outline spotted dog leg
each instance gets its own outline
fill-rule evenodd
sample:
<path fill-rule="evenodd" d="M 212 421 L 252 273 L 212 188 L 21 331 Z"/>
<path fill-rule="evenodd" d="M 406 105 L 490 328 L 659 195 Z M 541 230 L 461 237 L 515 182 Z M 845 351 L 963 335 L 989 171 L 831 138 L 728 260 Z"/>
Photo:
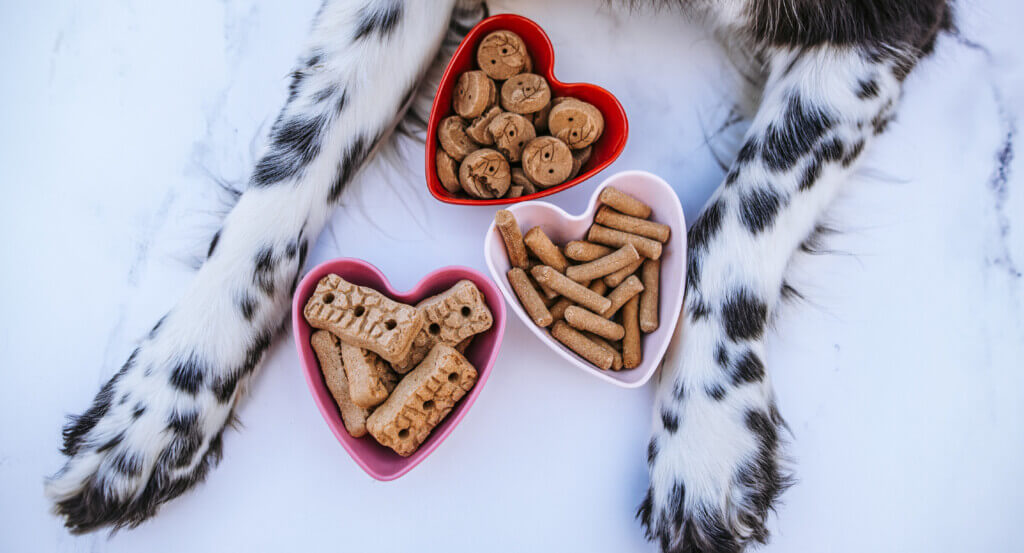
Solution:
<path fill-rule="evenodd" d="M 806 240 L 869 140 L 884 129 L 897 100 L 908 62 L 880 52 L 854 47 L 823 46 L 803 49 L 771 50 L 767 83 L 761 104 L 731 170 L 690 231 L 687 292 L 682 317 L 666 359 L 656 400 L 653 435 L 648 446 L 650 489 L 638 512 L 649 537 L 658 541 L 663 551 L 740 552 L 751 542 L 766 542 L 765 517 L 788 480 L 780 452 L 780 430 L 783 425 L 765 369 L 764 340 L 766 324 L 780 297 L 785 269 L 792 253 Z"/>
<path fill-rule="evenodd" d="M 249 186 L 210 244 L 208 258 L 177 305 L 156 325 L 123 366 L 101 389 L 89 410 L 70 420 L 64 431 L 65 466 L 45 484 L 47 495 L 71 532 L 86 532 L 102 527 L 135 526 L 154 514 L 162 503 L 177 496 L 202 479 L 221 454 L 222 433 L 243 388 L 288 313 L 290 297 L 312 241 L 316 239 L 346 184 L 392 127 L 418 80 L 435 56 L 446 31 L 454 2 L 404 2 L 397 0 L 327 1 L 318 12 L 308 46 L 292 76 L 289 97 L 271 132 L 270 143 L 255 168 Z"/>

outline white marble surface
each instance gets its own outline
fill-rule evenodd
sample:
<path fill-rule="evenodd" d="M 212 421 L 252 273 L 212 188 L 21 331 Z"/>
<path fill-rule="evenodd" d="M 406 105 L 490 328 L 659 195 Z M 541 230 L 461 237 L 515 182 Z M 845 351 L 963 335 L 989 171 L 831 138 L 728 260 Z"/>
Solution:
<path fill-rule="evenodd" d="M 0 3 L 0 291 L 0 551 L 127 551 L 342 550 L 469 550 L 648 551 L 632 515 L 646 487 L 644 456 L 652 389 L 620 390 L 564 365 L 512 318 L 494 374 L 470 415 L 436 454 L 398 482 L 378 483 L 362 473 L 333 439 L 311 401 L 289 336 L 276 341 L 240 414 L 244 429 L 226 435 L 226 457 L 204 485 L 168 505 L 151 523 L 113 536 L 71 537 L 48 512 L 41 479 L 59 467 L 59 430 L 67 413 L 81 411 L 150 325 L 175 301 L 216 224 L 221 204 L 212 178 L 243 179 L 285 94 L 287 74 L 318 2 L 96 0 L 92 2 Z M 841 232 L 829 241 L 836 253 L 798 261 L 795 280 L 808 300 L 783 308 L 769 342 L 768 363 L 788 423 L 799 480 L 772 521 L 774 540 L 764 551 L 1022 551 L 1024 542 L 1018 529 L 1024 510 L 1024 293 L 1024 182 L 1019 160 L 1008 159 L 1004 184 L 991 184 L 1014 115 L 1024 110 L 1024 78 L 1018 28 L 1024 12 L 1015 0 L 974 1 L 963 7 L 965 35 L 989 48 L 991 58 L 949 37 L 910 80 L 899 119 L 871 151 L 830 215 Z M 626 151 L 612 169 L 646 168 L 674 183 L 691 221 L 721 177 L 706 138 L 724 120 L 733 96 L 721 54 L 703 34 L 674 15 L 627 17 L 590 0 L 554 3 L 533 0 L 495 5 L 533 17 L 547 29 L 556 47 L 558 74 L 565 80 L 592 80 L 617 93 L 629 113 L 632 133 Z M 435 266 L 456 263 L 483 269 L 481 235 L 494 210 L 449 207 L 433 201 L 422 184 L 422 147 L 413 145 L 404 172 L 376 167 L 364 173 L 311 254 L 310 264 L 341 255 L 367 258 L 405 288 Z M 588 183 L 553 199 L 569 210 L 581 209 L 595 183 Z M 736 145 L 735 130 L 709 141 L 726 158 Z"/>

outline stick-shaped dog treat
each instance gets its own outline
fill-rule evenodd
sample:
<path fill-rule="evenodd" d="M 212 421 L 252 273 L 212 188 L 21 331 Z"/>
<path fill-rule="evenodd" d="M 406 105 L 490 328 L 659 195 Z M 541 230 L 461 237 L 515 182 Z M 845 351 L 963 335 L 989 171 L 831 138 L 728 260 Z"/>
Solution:
<path fill-rule="evenodd" d="M 618 324 L 580 307 L 574 305 L 568 307 L 564 312 L 565 321 L 576 329 L 589 332 L 610 340 L 621 340 L 624 335 L 624 328 Z"/>
<path fill-rule="evenodd" d="M 638 319 L 639 303 L 639 296 L 635 295 L 629 300 L 625 304 L 622 309 L 622 324 L 624 328 L 623 349 L 623 362 L 624 368 L 629 369 L 635 368 L 639 366 L 642 360 L 642 348 L 640 331 Z"/>
<path fill-rule="evenodd" d="M 603 280 L 608 286 L 615 287 L 619 285 L 627 278 L 639 269 L 645 258 L 641 257 L 623 268 L 611 274 L 604 277 Z"/>
<path fill-rule="evenodd" d="M 626 244 L 611 254 L 580 265 L 569 266 L 565 272 L 566 276 L 578 282 L 591 281 L 612 273 L 639 259 L 640 255 L 632 244 Z"/>
<path fill-rule="evenodd" d="M 341 343 L 341 353 L 349 386 L 349 392 L 353 403 L 362 408 L 370 409 L 384 402 L 399 380 L 398 374 L 382 359 L 376 354 L 368 350 Z"/>
<path fill-rule="evenodd" d="M 611 370 L 616 371 L 620 371 L 623 366 L 622 354 L 610 343 L 598 336 L 590 333 L 583 333 L 590 340 L 613 354 L 613 362 L 611 366 Z"/>
<path fill-rule="evenodd" d="M 344 426 L 350 435 L 357 438 L 366 435 L 366 420 L 369 415 L 369 411 L 354 404 L 350 396 L 348 379 L 344 370 L 340 341 L 330 333 L 324 330 L 317 330 L 311 337 L 311 345 L 318 359 L 327 386 L 338 406 Z"/>
<path fill-rule="evenodd" d="M 518 267 L 525 270 L 529 264 L 522 234 L 517 221 L 512 213 L 507 210 L 503 209 L 496 212 L 495 217 L 495 225 L 501 235 L 504 242 L 510 263 L 514 267 Z"/>
<path fill-rule="evenodd" d="M 660 260 L 646 259 L 643 264 L 641 271 L 641 280 L 644 287 L 640 297 L 639 314 L 639 321 L 640 329 L 647 334 L 659 328 L 659 297 L 660 275 Z"/>
<path fill-rule="evenodd" d="M 600 202 L 609 206 L 624 214 L 645 219 L 650 217 L 652 211 L 650 207 L 636 198 L 613 187 L 608 187 L 601 191 L 599 198 Z"/>
<path fill-rule="evenodd" d="M 549 266 L 561 273 L 565 272 L 568 262 L 559 249 L 547 236 L 540 227 L 535 227 L 529 230 L 524 238 L 525 244 L 544 264 Z"/>
<path fill-rule="evenodd" d="M 542 327 L 546 327 L 552 324 L 553 320 L 552 315 L 544 303 L 539 292 L 535 289 L 526 272 L 517 267 L 508 271 L 507 277 L 522 305 L 535 324 Z"/>
<path fill-rule="evenodd" d="M 563 321 L 557 321 L 551 331 L 553 337 L 571 350 L 601 369 L 608 370 L 614 362 L 614 354 L 589 339 L 579 332 L 575 330 Z"/>
<path fill-rule="evenodd" d="M 619 213 L 607 206 L 602 206 L 595 215 L 595 222 L 608 227 L 653 239 L 663 243 L 667 241 L 670 235 L 670 227 L 667 225 Z"/>
<path fill-rule="evenodd" d="M 640 255 L 653 259 L 659 259 L 662 251 L 662 245 L 660 242 L 641 236 L 602 226 L 598 224 L 593 224 L 590 229 L 587 236 L 588 241 L 595 242 L 615 247 L 621 247 L 627 244 L 632 244 Z"/>
<path fill-rule="evenodd" d="M 614 250 L 606 246 L 585 241 L 571 241 L 564 247 L 564 255 L 569 258 L 581 262 L 588 262 L 612 253 Z"/>
<path fill-rule="evenodd" d="M 608 287 L 604 281 L 600 279 L 590 282 L 581 282 L 582 285 L 587 286 L 591 290 L 596 293 L 603 296 L 608 289 Z"/>
<path fill-rule="evenodd" d="M 644 286 L 639 278 L 635 275 L 631 275 L 611 292 L 606 296 L 612 303 L 611 307 L 600 314 L 604 318 L 609 319 L 631 298 L 644 290 Z"/>
<path fill-rule="evenodd" d="M 566 298 L 562 297 L 549 308 L 554 320 L 564 319 L 564 313 L 566 308 L 573 304 L 573 302 Z M 587 282 L 582 282 L 581 285 L 588 286 L 589 289 L 600 295 L 604 295 L 607 288 L 603 281 L 599 279 L 591 283 Z"/>
<path fill-rule="evenodd" d="M 602 312 L 612 305 L 610 300 L 594 292 L 582 285 L 572 280 L 547 265 L 532 268 L 532 274 L 539 283 L 544 284 L 570 300 L 596 312 Z"/>

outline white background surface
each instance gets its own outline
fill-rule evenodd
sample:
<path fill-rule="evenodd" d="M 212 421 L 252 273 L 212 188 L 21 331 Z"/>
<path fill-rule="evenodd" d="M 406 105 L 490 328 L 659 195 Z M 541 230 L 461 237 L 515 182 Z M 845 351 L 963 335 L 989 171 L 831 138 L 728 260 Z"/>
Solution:
<path fill-rule="evenodd" d="M 211 176 L 243 180 L 285 95 L 287 75 L 318 2 L 96 0 L 90 3 L 0 1 L 0 375 L 0 551 L 236 551 L 240 550 L 509 551 L 649 551 L 632 516 L 647 486 L 644 460 L 652 389 L 621 390 L 564 365 L 516 320 L 510 318 L 500 359 L 485 390 L 464 422 L 432 457 L 397 482 L 376 483 L 351 462 L 318 415 L 299 370 L 290 334 L 277 340 L 239 414 L 245 428 L 225 435 L 225 458 L 206 483 L 166 506 L 154 520 L 135 530 L 72 538 L 48 512 L 41 479 L 59 468 L 59 433 L 65 414 L 82 411 L 155 320 L 173 304 L 215 228 L 220 204 Z M 790 424 L 798 484 L 783 496 L 767 551 L 1023 551 L 1019 525 L 1024 516 L 1024 296 L 1022 286 L 1024 205 L 1020 161 L 1011 161 L 1005 191 L 990 184 L 1013 119 L 1024 105 L 1019 25 L 1024 12 L 1014 0 L 972 1 L 963 7 L 965 35 L 989 48 L 992 58 L 949 37 L 909 81 L 899 119 L 874 146 L 830 215 L 841 233 L 829 240 L 834 254 L 799 261 L 793 280 L 808 300 L 781 309 L 766 355 L 783 414 Z M 707 37 L 675 15 L 627 16 L 588 0 L 553 3 L 536 0 L 493 6 L 535 18 L 552 36 L 560 79 L 596 81 L 618 95 L 630 116 L 631 140 L 613 170 L 639 168 L 658 173 L 676 187 L 691 222 L 722 175 L 710 152 L 732 156 L 741 127 L 707 140 L 725 118 L 734 95 L 721 53 Z M 422 146 L 412 145 L 405 172 L 374 169 L 363 173 L 311 255 L 310 265 L 341 255 L 362 257 L 379 266 L 402 289 L 436 266 L 460 263 L 483 270 L 481 238 L 494 209 L 458 208 L 435 203 L 422 184 Z M 596 181 L 553 198 L 570 212 L 582 209 Z"/>

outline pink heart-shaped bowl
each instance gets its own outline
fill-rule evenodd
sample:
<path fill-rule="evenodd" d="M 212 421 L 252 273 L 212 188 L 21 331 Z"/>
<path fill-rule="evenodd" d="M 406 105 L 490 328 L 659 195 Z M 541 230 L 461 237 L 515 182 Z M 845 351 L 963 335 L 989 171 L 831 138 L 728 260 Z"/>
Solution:
<path fill-rule="evenodd" d="M 622 105 L 609 91 L 590 83 L 562 83 L 554 77 L 554 51 L 550 39 L 538 24 L 527 18 L 512 14 L 502 14 L 490 17 L 480 22 L 466 35 L 447 66 L 434 99 L 427 129 L 426 148 L 426 178 L 429 191 L 434 197 L 443 202 L 462 205 L 492 205 L 509 204 L 541 198 L 569 188 L 592 177 L 612 163 L 623 151 L 628 135 L 628 121 Z M 605 128 L 600 138 L 594 143 L 591 157 L 576 177 L 558 185 L 516 198 L 478 199 L 455 196 L 443 187 L 437 175 L 436 152 L 439 147 L 436 132 L 442 119 L 452 114 L 451 100 L 457 78 L 465 71 L 476 69 L 476 50 L 481 40 L 489 33 L 496 30 L 509 30 L 518 34 L 525 42 L 533 62 L 533 72 L 543 76 L 548 81 L 553 97 L 571 96 L 590 103 L 599 109 L 604 117 Z"/>
<path fill-rule="evenodd" d="M 293 330 L 300 361 L 315 402 L 327 424 L 338 440 L 358 465 L 374 478 L 383 481 L 393 480 L 405 474 L 425 459 L 444 441 L 465 416 L 481 392 L 488 378 L 500 348 L 506 321 L 506 311 L 500 292 L 494 283 L 482 273 L 466 267 L 454 266 L 443 267 L 428 274 L 411 290 L 404 292 L 395 290 L 385 276 L 374 266 L 362 260 L 350 258 L 339 258 L 320 264 L 307 273 L 298 285 L 293 298 Z M 495 321 L 490 329 L 474 338 L 465 355 L 478 372 L 478 380 L 472 389 L 458 403 L 449 415 L 437 426 L 423 445 L 409 457 L 402 457 L 378 443 L 369 435 L 354 439 L 345 429 L 337 406 L 327 387 L 314 352 L 310 344 L 310 338 L 314 330 L 303 317 L 303 308 L 315 289 L 319 280 L 332 272 L 355 284 L 371 287 L 400 302 L 411 304 L 444 291 L 463 279 L 470 280 L 480 289 Z"/>
<path fill-rule="evenodd" d="M 659 326 L 654 332 L 642 335 L 643 357 L 640 366 L 632 370 L 604 371 L 592 365 L 552 338 L 547 330 L 534 324 L 519 302 L 506 277 L 510 266 L 503 240 L 492 222 L 485 237 L 484 248 L 485 260 L 491 274 L 515 313 L 538 338 L 571 364 L 592 375 L 622 387 L 632 388 L 641 386 L 649 380 L 659 366 L 675 330 L 683 300 L 686 271 L 686 227 L 684 215 L 679 199 L 669 184 L 659 177 L 645 171 L 624 171 L 609 177 L 595 189 L 587 209 L 581 215 L 570 215 L 560 208 L 547 202 L 529 202 L 510 207 L 524 234 L 532 227 L 539 226 L 555 243 L 564 244 L 570 240 L 583 240 L 598 208 L 598 197 L 604 188 L 612 186 L 637 198 L 653 208 L 652 220 L 669 225 L 671 229 L 670 239 L 663 245 L 659 291 Z"/>

